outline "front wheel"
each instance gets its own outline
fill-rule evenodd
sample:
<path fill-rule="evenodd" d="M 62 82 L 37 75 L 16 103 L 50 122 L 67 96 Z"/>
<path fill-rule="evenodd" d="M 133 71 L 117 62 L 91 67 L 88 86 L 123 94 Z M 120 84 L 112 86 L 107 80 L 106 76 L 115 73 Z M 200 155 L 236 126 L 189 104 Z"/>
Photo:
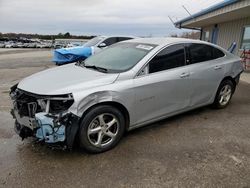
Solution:
<path fill-rule="evenodd" d="M 106 151 L 113 148 L 119 142 L 122 137 L 125 130 L 125 121 L 124 117 L 121 112 L 117 109 L 111 106 L 106 105 L 102 105 L 93 108 L 86 114 L 81 123 L 80 128 L 79 137 L 80 147 L 91 153 L 98 153 Z"/>
<path fill-rule="evenodd" d="M 229 103 L 231 99 L 235 89 L 235 87 L 234 83 L 230 80 L 226 80 L 222 81 L 222 82 L 219 87 L 214 101 L 213 106 L 214 107 L 218 109 L 225 108 Z"/>

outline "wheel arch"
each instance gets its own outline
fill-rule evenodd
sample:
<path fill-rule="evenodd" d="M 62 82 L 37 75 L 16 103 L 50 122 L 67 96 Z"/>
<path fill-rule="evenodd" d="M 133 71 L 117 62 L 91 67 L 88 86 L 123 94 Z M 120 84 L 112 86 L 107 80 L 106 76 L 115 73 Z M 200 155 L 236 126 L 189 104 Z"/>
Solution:
<path fill-rule="evenodd" d="M 224 77 L 222 81 L 221 80 L 220 85 L 223 81 L 228 80 L 232 81 L 232 82 L 234 85 L 233 92 L 234 92 L 237 84 L 236 80 L 232 77 L 231 76 L 228 76 Z"/>
<path fill-rule="evenodd" d="M 128 111 L 126 107 L 122 104 L 118 102 L 114 101 L 102 101 L 104 102 L 100 102 L 92 105 L 87 108 L 83 113 L 80 119 L 81 122 L 82 120 L 87 113 L 93 109 L 98 106 L 105 105 L 111 106 L 116 108 L 116 109 L 120 110 L 123 115 L 124 115 L 125 121 L 125 129 L 128 130 L 130 122 L 130 116 Z"/>
<path fill-rule="evenodd" d="M 211 99 L 212 99 L 213 103 L 215 99 L 218 92 L 218 90 L 220 86 L 223 81 L 228 80 L 232 81 L 232 82 L 234 85 L 233 94 L 235 91 L 235 90 L 237 83 L 233 77 L 229 76 L 225 76 L 221 81 L 220 83 L 219 81 L 219 83 L 216 90 L 213 95 Z"/>

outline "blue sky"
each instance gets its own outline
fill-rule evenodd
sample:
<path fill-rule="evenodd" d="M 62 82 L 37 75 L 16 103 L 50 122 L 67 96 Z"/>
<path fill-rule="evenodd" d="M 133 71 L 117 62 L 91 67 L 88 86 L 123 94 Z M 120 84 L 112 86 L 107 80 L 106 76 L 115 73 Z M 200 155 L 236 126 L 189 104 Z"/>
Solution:
<path fill-rule="evenodd" d="M 168 15 L 172 17 L 174 21 L 189 16 L 182 7 L 183 4 L 191 13 L 194 13 L 220 2 L 224 0 L 180 0 L 176 1 L 172 0 L 90 0 L 12 0 L 0 0 L 0 32 L 4 33 L 9 32 L 37 33 L 42 34 L 53 34 L 69 32 L 78 35 L 106 35 L 119 34 L 126 35 L 149 36 L 168 36 L 172 34 L 183 32 L 184 31 L 175 28 L 168 18 Z"/>

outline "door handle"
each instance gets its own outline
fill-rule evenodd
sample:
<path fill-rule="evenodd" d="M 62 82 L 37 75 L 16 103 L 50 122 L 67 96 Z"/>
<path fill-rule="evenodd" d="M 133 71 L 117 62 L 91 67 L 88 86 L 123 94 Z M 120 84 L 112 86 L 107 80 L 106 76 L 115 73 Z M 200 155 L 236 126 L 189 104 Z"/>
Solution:
<path fill-rule="evenodd" d="M 182 78 L 189 77 L 190 75 L 190 73 L 183 73 L 179 76 Z"/>
<path fill-rule="evenodd" d="M 214 70 L 218 70 L 222 68 L 222 67 L 218 65 L 214 67 Z"/>

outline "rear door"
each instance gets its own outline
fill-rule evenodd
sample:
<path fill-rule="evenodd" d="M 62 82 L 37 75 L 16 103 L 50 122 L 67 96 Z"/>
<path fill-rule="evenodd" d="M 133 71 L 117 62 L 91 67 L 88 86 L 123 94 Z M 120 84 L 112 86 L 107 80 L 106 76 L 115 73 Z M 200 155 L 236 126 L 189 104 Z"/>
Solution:
<path fill-rule="evenodd" d="M 188 78 L 189 74 L 189 70 L 185 65 L 185 54 L 184 45 L 180 44 L 178 44 L 167 47 L 158 53 L 148 64 L 142 71 L 140 75 L 134 79 L 134 86 L 136 97 L 136 106 L 135 104 L 136 111 L 137 123 L 142 123 L 149 120 L 156 118 L 185 109 L 189 105 L 190 91 L 190 83 Z"/>
<path fill-rule="evenodd" d="M 223 78 L 223 69 L 224 67 L 222 59 L 225 54 L 220 50 L 209 45 L 192 43 L 186 45 L 186 50 L 188 55 L 187 57 L 187 61 L 189 65 L 190 70 L 190 74 L 189 78 L 192 84 L 189 86 L 192 87 L 191 94 L 190 106 L 198 106 L 212 102 L 218 86 Z"/>

